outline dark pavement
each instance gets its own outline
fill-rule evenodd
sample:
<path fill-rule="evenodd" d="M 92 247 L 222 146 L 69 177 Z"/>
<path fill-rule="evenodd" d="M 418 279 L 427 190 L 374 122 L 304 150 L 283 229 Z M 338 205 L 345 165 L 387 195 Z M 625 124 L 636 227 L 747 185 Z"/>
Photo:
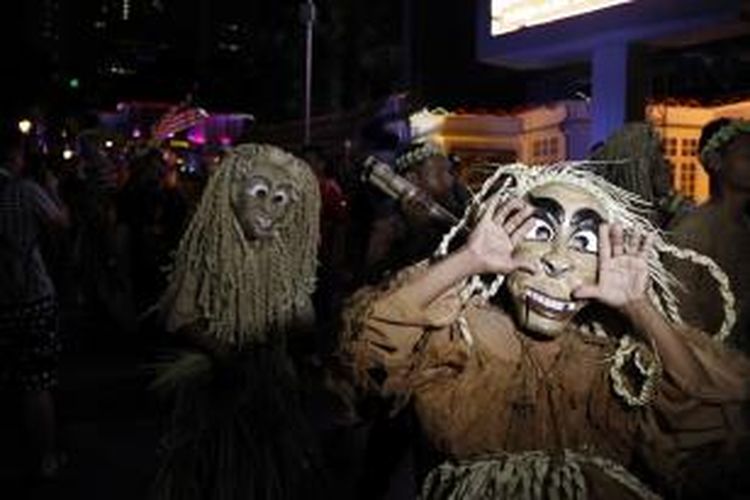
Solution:
<path fill-rule="evenodd" d="M 156 352 L 154 340 L 141 335 L 126 336 L 89 314 L 79 313 L 62 317 L 61 326 L 64 349 L 61 358 L 60 385 L 56 393 L 59 428 L 58 437 L 61 449 L 67 454 L 68 462 L 56 480 L 42 480 L 29 475 L 28 438 L 24 425 L 19 396 L 3 393 L 0 424 L 0 498 L 9 500 L 22 499 L 131 500 L 147 498 L 157 462 L 156 452 L 159 438 L 159 413 L 158 402 L 148 389 L 149 377 L 147 366 Z"/>
<path fill-rule="evenodd" d="M 97 318 L 93 312 L 78 312 L 62 316 L 61 327 L 64 349 L 61 359 L 60 385 L 56 393 L 60 447 L 68 455 L 68 463 L 55 480 L 40 480 L 29 475 L 28 442 L 19 397 L 12 394 L 0 394 L 0 500 L 147 500 L 158 463 L 157 453 L 162 427 L 169 410 L 148 387 L 153 376 L 148 367 L 165 353 L 165 339 L 157 333 L 122 334 L 105 319 Z M 309 417 L 317 431 L 325 460 L 326 499 L 358 498 L 355 488 L 363 468 L 362 461 L 368 427 L 343 428 L 337 425 L 331 398 L 321 388 L 323 384 L 308 377 L 302 377 L 312 395 L 307 404 Z M 405 464 L 389 482 L 387 500 L 413 498 L 413 486 L 409 484 L 409 457 L 391 457 Z"/>

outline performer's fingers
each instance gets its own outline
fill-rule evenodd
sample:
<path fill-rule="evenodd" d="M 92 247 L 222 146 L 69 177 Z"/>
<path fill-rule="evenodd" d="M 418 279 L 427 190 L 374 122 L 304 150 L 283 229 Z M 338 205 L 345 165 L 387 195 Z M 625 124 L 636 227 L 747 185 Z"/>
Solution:
<path fill-rule="evenodd" d="M 640 229 L 636 228 L 635 230 L 628 231 L 625 235 L 625 242 L 624 253 L 628 255 L 637 255 L 641 247 L 643 239 L 643 235 Z"/>
<path fill-rule="evenodd" d="M 601 263 L 611 258 L 611 251 L 610 228 L 610 224 L 600 224 L 599 229 L 599 256 Z"/>
<path fill-rule="evenodd" d="M 574 299 L 588 299 L 597 298 L 600 294 L 600 289 L 598 285 L 583 285 L 573 290 L 572 295 Z"/>
<path fill-rule="evenodd" d="M 500 192 L 497 192 L 488 199 L 486 203 L 484 212 L 481 219 L 483 221 L 493 221 L 502 197 Z"/>
<path fill-rule="evenodd" d="M 505 230 L 509 235 L 514 233 L 522 224 L 528 220 L 530 216 L 534 213 L 534 208 L 527 204 L 523 202 L 522 208 L 509 218 L 504 224 Z"/>
<path fill-rule="evenodd" d="M 638 255 L 642 257 L 647 257 L 651 251 L 653 247 L 656 237 L 654 234 L 647 234 L 642 237 L 640 245 L 638 252 Z"/>
<path fill-rule="evenodd" d="M 525 237 L 534 226 L 535 221 L 531 218 L 527 218 L 522 224 L 511 233 L 511 240 L 514 246 L 524 239 Z M 533 214 L 533 208 L 532 211 Z"/>
<path fill-rule="evenodd" d="M 623 255 L 624 251 L 624 234 L 622 226 L 616 223 L 611 226 L 610 235 L 611 239 L 612 257 L 618 257 Z"/>
<path fill-rule="evenodd" d="M 523 209 L 525 203 L 522 199 L 518 198 L 514 198 L 498 209 L 494 217 L 494 223 L 503 225 L 512 213 L 513 214 Z"/>

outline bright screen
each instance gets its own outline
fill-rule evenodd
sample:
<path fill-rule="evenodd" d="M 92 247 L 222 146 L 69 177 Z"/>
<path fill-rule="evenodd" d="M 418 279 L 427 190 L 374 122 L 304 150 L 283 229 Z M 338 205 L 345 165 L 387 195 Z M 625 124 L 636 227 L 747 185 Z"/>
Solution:
<path fill-rule="evenodd" d="M 525 28 L 539 25 L 623 4 L 632 2 L 634 0 L 491 0 L 491 31 L 492 37 L 516 31 Z"/>

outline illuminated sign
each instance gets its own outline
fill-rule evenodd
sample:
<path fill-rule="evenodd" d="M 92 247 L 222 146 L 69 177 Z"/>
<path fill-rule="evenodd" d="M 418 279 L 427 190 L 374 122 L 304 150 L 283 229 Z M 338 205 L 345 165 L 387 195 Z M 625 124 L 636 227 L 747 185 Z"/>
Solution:
<path fill-rule="evenodd" d="M 631 2 L 634 0 L 491 0 L 491 35 L 496 36 L 513 32 L 525 28 L 539 25 Z"/>

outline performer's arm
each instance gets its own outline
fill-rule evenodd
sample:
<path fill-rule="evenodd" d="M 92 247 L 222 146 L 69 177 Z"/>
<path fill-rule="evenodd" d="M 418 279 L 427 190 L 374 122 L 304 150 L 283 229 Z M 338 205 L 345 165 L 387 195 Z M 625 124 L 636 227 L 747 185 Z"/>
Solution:
<path fill-rule="evenodd" d="M 654 343 L 665 369 L 675 377 L 679 378 L 682 385 L 698 389 L 707 379 L 707 373 L 688 344 L 686 336 L 665 319 L 662 314 L 658 312 L 649 300 L 643 298 L 629 302 L 620 309 L 640 334 Z"/>
<path fill-rule="evenodd" d="M 452 335 L 452 327 L 461 311 L 462 305 L 458 295 L 458 286 L 463 279 L 477 273 L 506 272 L 523 265 L 510 255 L 518 237 L 527 232 L 527 219 L 533 210 L 520 200 L 510 202 L 498 210 L 495 199 L 489 206 L 465 246 L 441 261 L 426 268 L 420 266 L 398 273 L 387 290 L 366 289 L 357 293 L 345 315 L 341 355 L 343 362 L 349 366 L 358 385 L 386 397 L 394 395 L 405 396 L 410 393 L 414 370 L 427 370 L 433 379 L 441 374 L 449 377 L 466 359 L 462 352 L 466 345 Z"/>
<path fill-rule="evenodd" d="M 599 232 L 599 276 L 597 285 L 580 287 L 575 293 L 576 298 L 593 298 L 623 313 L 630 321 L 638 333 L 654 344 L 667 372 L 680 380 L 683 385 L 697 388 L 707 380 L 706 371 L 691 348 L 685 336 L 659 313 L 647 297 L 649 282 L 648 256 L 652 245 L 652 236 L 635 234 L 626 240 L 621 225 L 601 224 Z"/>

